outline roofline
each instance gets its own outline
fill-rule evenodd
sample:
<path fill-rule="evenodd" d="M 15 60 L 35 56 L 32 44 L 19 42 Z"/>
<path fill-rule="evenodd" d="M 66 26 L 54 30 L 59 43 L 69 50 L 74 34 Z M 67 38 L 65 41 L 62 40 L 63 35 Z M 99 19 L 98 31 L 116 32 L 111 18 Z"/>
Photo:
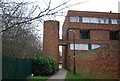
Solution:
<path fill-rule="evenodd" d="M 91 13 L 99 13 L 103 14 L 101 13 L 113 14 L 120 14 L 120 13 L 115 13 L 111 11 L 109 12 L 105 12 L 93 11 L 84 11 L 72 10 L 68 10 L 68 12 L 84 12 L 88 13 L 86 12 Z"/>

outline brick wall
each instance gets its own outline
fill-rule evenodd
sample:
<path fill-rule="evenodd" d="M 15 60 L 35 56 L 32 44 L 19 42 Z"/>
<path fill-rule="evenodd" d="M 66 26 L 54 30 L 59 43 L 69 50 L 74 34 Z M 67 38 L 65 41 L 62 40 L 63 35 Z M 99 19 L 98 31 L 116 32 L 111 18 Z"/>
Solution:
<path fill-rule="evenodd" d="M 67 46 L 62 46 L 62 54 L 63 52 L 62 57 L 62 67 L 65 68 L 66 68 L 67 64 L 67 57 L 66 59 L 67 55 L 68 50 L 67 52 Z"/>
<path fill-rule="evenodd" d="M 110 35 L 109 31 L 112 30 L 114 30 L 119 31 L 119 36 L 120 36 L 119 26 L 116 24 L 108 24 L 90 23 L 83 23 L 73 22 L 69 22 L 69 16 L 73 16 L 88 17 L 93 17 L 114 18 L 118 18 L 118 13 L 116 13 L 94 12 L 76 11 L 68 11 L 68 13 L 65 20 L 63 27 L 63 40 L 66 40 L 68 35 L 68 52 L 65 54 L 69 55 L 67 57 L 67 69 L 72 70 L 73 70 L 73 60 L 72 56 L 74 51 L 73 50 L 69 50 L 69 45 L 70 43 L 74 43 L 72 40 L 73 39 L 72 32 L 69 32 L 68 34 L 68 29 L 72 29 L 76 31 L 75 34 L 76 35 L 75 39 L 75 43 L 76 43 L 79 44 L 111 44 L 113 42 L 114 44 L 117 40 L 116 41 L 110 40 Z M 112 46 L 105 47 L 94 50 L 86 51 L 80 50 L 76 50 L 76 56 L 77 72 L 83 75 L 87 76 L 91 78 L 111 78 L 113 79 L 118 78 L 118 73 L 120 74 L 120 70 L 118 71 L 118 63 L 120 67 L 120 54 L 118 58 L 118 53 L 118 49 L 117 47 L 112 45 Z M 89 29 L 90 31 L 90 39 L 85 40 L 81 39 L 80 38 L 80 29 Z M 119 64 L 118 62 L 119 60 Z"/>
<path fill-rule="evenodd" d="M 53 57 L 53 58 L 58 64 L 59 59 L 58 58 L 58 53 L 59 55 L 58 51 L 59 53 L 58 47 L 59 49 L 58 45 L 59 39 L 58 41 L 59 37 L 59 22 L 58 21 L 48 20 L 50 21 L 45 21 L 44 24 L 44 31 L 43 44 L 43 50 L 44 54 L 48 55 L 52 57 Z"/>
<path fill-rule="evenodd" d="M 118 55 L 119 61 L 119 65 L 118 63 L 119 69 L 119 74 L 118 72 L 120 78 L 120 32 L 119 30 L 119 35 L 118 46 L 118 51 L 119 57 Z M 119 79 L 119 81 L 120 81 L 120 80 Z"/>
<path fill-rule="evenodd" d="M 75 31 L 75 40 L 79 40 L 80 38 L 80 29 L 71 29 Z M 68 40 L 74 40 L 73 36 L 73 32 L 68 32 Z"/>
<path fill-rule="evenodd" d="M 109 40 L 110 38 L 110 36 L 109 31 L 97 30 L 91 30 L 90 33 L 90 39 L 93 40 Z"/>
<path fill-rule="evenodd" d="M 62 27 L 62 39 L 65 40 L 67 39 L 67 32 L 69 25 L 68 27 L 69 17 L 66 17 L 64 22 L 65 22 Z"/>
<path fill-rule="evenodd" d="M 76 23 L 70 22 L 72 23 L 69 23 L 68 27 L 71 28 L 76 28 L 89 29 L 95 29 L 108 30 L 119 30 L 119 26 L 114 24 L 105 24 L 91 23 Z"/>
<path fill-rule="evenodd" d="M 103 19 L 106 15 L 108 18 L 118 18 L 118 15 L 120 18 L 120 15 L 118 13 L 114 13 L 104 12 L 98 12 L 84 11 L 79 11 L 69 10 L 68 12 L 68 16 L 80 16 L 93 17 L 103 17 Z"/>
<path fill-rule="evenodd" d="M 86 76 L 93 79 L 118 79 L 119 74 L 118 76 L 120 66 L 118 66 L 118 49 L 117 45 L 111 45 L 113 46 L 108 46 L 99 48 L 95 50 L 90 50 L 81 54 L 77 54 L 76 57 L 76 69 L 77 73 L 79 73 L 81 75 Z M 68 58 L 67 56 L 68 63 L 69 65 L 67 67 L 68 69 L 73 71 L 73 56 L 69 56 Z"/>

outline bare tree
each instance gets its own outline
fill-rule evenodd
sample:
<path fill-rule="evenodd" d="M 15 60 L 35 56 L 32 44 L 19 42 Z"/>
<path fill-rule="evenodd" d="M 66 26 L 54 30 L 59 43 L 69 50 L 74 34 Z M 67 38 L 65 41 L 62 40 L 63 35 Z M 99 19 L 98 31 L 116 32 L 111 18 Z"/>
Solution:
<path fill-rule="evenodd" d="M 1 6 L 0 7 L 2 8 L 3 20 L 3 28 L 2 32 L 3 32 L 13 27 L 18 25 L 22 24 L 26 23 L 24 24 L 30 23 L 36 20 L 42 21 L 42 18 L 46 16 L 50 16 L 55 15 L 59 13 L 61 13 L 61 11 L 69 7 L 71 7 L 77 5 L 78 5 L 87 1 L 88 1 L 88 0 L 81 2 L 79 2 L 75 4 L 71 4 L 67 5 L 67 3 L 71 1 L 71 0 L 64 1 L 63 3 L 58 5 L 54 7 L 51 7 L 51 0 L 50 0 L 46 2 L 43 0 L 45 5 L 46 5 L 44 9 L 43 7 L 42 9 L 43 5 L 41 6 L 33 2 L 30 3 L 26 2 L 18 2 L 20 3 L 13 1 L 8 0 L 6 1 L 1 1 L 0 4 Z"/>
<path fill-rule="evenodd" d="M 41 46 L 42 44 L 39 36 L 39 40 L 38 38 L 35 33 L 34 35 L 29 28 L 28 30 L 21 27 L 23 26 L 20 26 L 20 27 L 16 27 L 9 29 L 9 31 L 3 33 L 2 44 L 3 42 L 3 56 L 16 57 L 20 57 L 24 58 L 26 57 L 30 57 L 34 55 L 42 53 L 41 52 Z"/>
<path fill-rule="evenodd" d="M 37 21 L 42 22 L 44 17 L 49 16 L 55 16 L 60 13 L 61 15 L 62 10 L 66 9 L 66 8 L 81 4 L 82 2 L 81 2 L 74 4 L 67 5 L 67 3 L 71 1 L 72 0 L 65 1 L 61 4 L 54 7 L 51 7 L 52 2 L 50 0 L 47 2 L 46 2 L 43 0 L 45 5 L 44 7 L 37 4 L 33 2 L 30 3 L 26 2 L 17 2 L 9 0 L 1 0 L 0 3 L 0 7 L 2 10 L 2 23 L 3 21 L 2 31 L 0 31 L 4 34 L 2 34 L 3 50 L 3 54 L 4 56 L 15 57 L 20 57 L 24 58 L 26 57 L 30 57 L 34 55 L 39 54 L 42 52 L 42 43 L 38 36 L 34 31 L 37 25 L 35 25 Z M 87 1 L 83 1 L 85 2 Z"/>

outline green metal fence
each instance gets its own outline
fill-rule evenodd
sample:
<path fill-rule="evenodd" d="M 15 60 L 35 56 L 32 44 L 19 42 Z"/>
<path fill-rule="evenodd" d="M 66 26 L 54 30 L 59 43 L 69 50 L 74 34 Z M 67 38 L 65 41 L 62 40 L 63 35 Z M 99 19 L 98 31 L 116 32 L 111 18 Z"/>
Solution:
<path fill-rule="evenodd" d="M 14 58 L 3 58 L 2 61 L 2 78 L 3 80 L 8 79 L 24 79 L 32 73 L 32 60 L 30 59 Z"/>

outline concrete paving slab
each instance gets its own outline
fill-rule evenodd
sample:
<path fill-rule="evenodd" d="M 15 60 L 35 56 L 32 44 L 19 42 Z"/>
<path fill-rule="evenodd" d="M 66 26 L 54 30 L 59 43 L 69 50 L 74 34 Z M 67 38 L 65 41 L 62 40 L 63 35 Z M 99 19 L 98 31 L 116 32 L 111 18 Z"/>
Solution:
<path fill-rule="evenodd" d="M 47 81 L 64 81 L 64 80 L 66 76 L 68 71 L 63 68 L 61 68 L 61 69 L 48 79 Z"/>

